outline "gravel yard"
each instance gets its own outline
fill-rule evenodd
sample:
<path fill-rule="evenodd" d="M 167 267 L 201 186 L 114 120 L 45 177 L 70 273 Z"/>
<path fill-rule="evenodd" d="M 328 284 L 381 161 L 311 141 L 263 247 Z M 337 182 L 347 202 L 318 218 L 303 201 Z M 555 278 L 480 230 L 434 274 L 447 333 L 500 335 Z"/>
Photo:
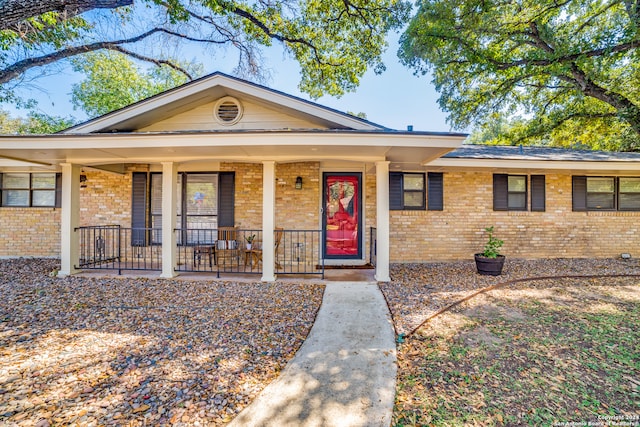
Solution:
<path fill-rule="evenodd" d="M 91 426 L 104 425 L 221 425 L 229 421 L 257 395 L 267 383 L 274 379 L 306 338 L 322 299 L 323 287 L 318 285 L 243 283 L 227 281 L 202 281 L 113 278 L 51 278 L 47 275 L 59 263 L 55 260 L 22 260 L 0 260 L 0 415 L 0 425 L 34 426 L 73 425 Z"/>
<path fill-rule="evenodd" d="M 638 259 L 627 260 L 617 259 L 563 259 L 533 260 L 511 259 L 507 258 L 502 275 L 495 277 L 477 275 L 474 261 L 442 263 L 408 264 L 396 264 L 391 266 L 391 282 L 380 285 L 392 313 L 397 334 L 407 334 L 420 325 L 425 319 L 438 310 L 451 304 L 478 290 L 491 285 L 517 279 L 549 276 L 623 274 L 640 274 L 640 264 Z"/>

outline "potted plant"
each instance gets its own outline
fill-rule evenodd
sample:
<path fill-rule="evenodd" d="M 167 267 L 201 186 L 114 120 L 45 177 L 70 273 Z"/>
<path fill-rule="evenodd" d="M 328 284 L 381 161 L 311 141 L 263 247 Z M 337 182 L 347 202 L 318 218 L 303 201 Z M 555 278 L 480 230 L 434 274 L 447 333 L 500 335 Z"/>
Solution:
<path fill-rule="evenodd" d="M 245 237 L 246 243 L 247 241 L 246 248 L 247 250 L 251 250 L 252 248 L 252 243 L 256 237 L 255 234 L 251 234 L 253 235 L 247 236 Z"/>
<path fill-rule="evenodd" d="M 485 245 L 483 252 L 475 254 L 475 260 L 478 273 L 482 275 L 488 275 L 497 276 L 501 274 L 506 256 L 500 254 L 499 251 L 504 242 L 493 235 L 494 227 L 493 226 L 485 228 L 485 230 L 489 236 L 487 243 Z"/>

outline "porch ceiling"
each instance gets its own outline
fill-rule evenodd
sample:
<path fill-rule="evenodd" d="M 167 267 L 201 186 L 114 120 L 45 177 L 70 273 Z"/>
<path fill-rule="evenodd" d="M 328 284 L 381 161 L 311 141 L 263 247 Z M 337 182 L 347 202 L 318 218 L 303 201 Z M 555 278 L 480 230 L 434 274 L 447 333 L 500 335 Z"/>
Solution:
<path fill-rule="evenodd" d="M 385 160 L 395 163 L 418 166 L 437 158 L 461 145 L 465 135 L 447 134 L 430 134 L 418 132 L 348 132 L 274 132 L 143 134 L 110 134 L 64 135 L 21 137 L 0 137 L 0 167 L 4 170 L 29 170 L 57 169 L 60 163 L 73 163 L 89 166 L 94 165 L 124 163 L 153 163 L 171 161 L 182 163 L 202 160 L 258 162 L 269 160 L 281 162 L 339 160 L 370 162 Z"/>

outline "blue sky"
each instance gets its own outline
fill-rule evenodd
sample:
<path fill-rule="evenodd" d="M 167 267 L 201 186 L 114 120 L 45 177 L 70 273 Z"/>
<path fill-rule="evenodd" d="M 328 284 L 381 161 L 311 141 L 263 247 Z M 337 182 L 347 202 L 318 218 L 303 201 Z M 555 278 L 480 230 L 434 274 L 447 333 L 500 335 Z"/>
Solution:
<path fill-rule="evenodd" d="M 411 70 L 401 65 L 396 55 L 398 34 L 390 34 L 389 39 L 389 47 L 384 57 L 387 69 L 382 75 L 376 75 L 372 70 L 367 72 L 356 92 L 347 94 L 339 98 L 326 96 L 314 101 L 341 111 L 348 111 L 356 113 L 365 112 L 368 120 L 394 129 L 403 130 L 412 125 L 414 130 L 427 131 L 451 131 L 450 126 L 446 122 L 446 114 L 440 110 L 437 101 L 438 96 L 428 76 L 414 76 Z M 70 99 L 72 84 L 79 81 L 80 76 L 75 74 L 67 67 L 63 67 L 59 73 L 35 80 L 28 88 L 21 92 L 23 96 L 36 98 L 39 102 L 39 109 L 45 113 L 61 116 L 71 115 L 83 119 L 83 112 L 74 111 Z M 298 64 L 292 60 L 284 60 L 281 47 L 276 45 L 265 52 L 266 66 L 271 69 L 271 79 L 266 83 L 268 87 L 307 99 L 311 98 L 298 90 L 299 74 Z M 234 62 L 230 60 L 221 61 L 194 49 L 193 58 L 203 63 L 207 72 L 220 71 L 231 74 Z M 25 112 L 17 111 L 6 104 L 0 107 L 18 115 L 25 115 Z"/>

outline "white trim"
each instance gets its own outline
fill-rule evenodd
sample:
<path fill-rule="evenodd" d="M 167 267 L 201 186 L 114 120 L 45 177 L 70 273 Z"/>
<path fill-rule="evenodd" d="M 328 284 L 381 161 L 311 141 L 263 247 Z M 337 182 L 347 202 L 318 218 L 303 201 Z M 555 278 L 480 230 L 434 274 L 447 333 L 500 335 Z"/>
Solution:
<path fill-rule="evenodd" d="M 390 282 L 389 268 L 390 260 L 390 228 L 389 205 L 389 161 L 380 161 L 376 163 L 376 236 L 377 241 L 376 250 L 376 270 L 375 277 L 378 282 Z"/>
<path fill-rule="evenodd" d="M 79 226 L 80 206 L 80 178 L 81 166 L 69 163 L 62 163 L 61 211 L 60 233 L 61 243 L 61 268 L 58 275 L 62 277 L 74 274 L 80 272 L 75 267 L 79 262 L 79 241 L 78 234 L 76 230 Z"/>
<path fill-rule="evenodd" d="M 172 278 L 177 275 L 175 271 L 177 266 L 177 241 L 175 232 L 177 215 L 176 209 L 177 201 L 177 164 L 173 162 L 162 162 L 162 171 L 162 272 L 160 277 L 165 278 Z"/>
<path fill-rule="evenodd" d="M 262 253 L 263 257 L 262 264 L 263 274 L 261 280 L 267 282 L 272 282 L 276 280 L 275 271 L 275 252 L 274 247 L 275 243 L 274 239 L 275 223 L 275 196 L 276 188 L 275 180 L 276 178 L 274 161 L 263 161 L 263 201 L 262 224 Z"/>

